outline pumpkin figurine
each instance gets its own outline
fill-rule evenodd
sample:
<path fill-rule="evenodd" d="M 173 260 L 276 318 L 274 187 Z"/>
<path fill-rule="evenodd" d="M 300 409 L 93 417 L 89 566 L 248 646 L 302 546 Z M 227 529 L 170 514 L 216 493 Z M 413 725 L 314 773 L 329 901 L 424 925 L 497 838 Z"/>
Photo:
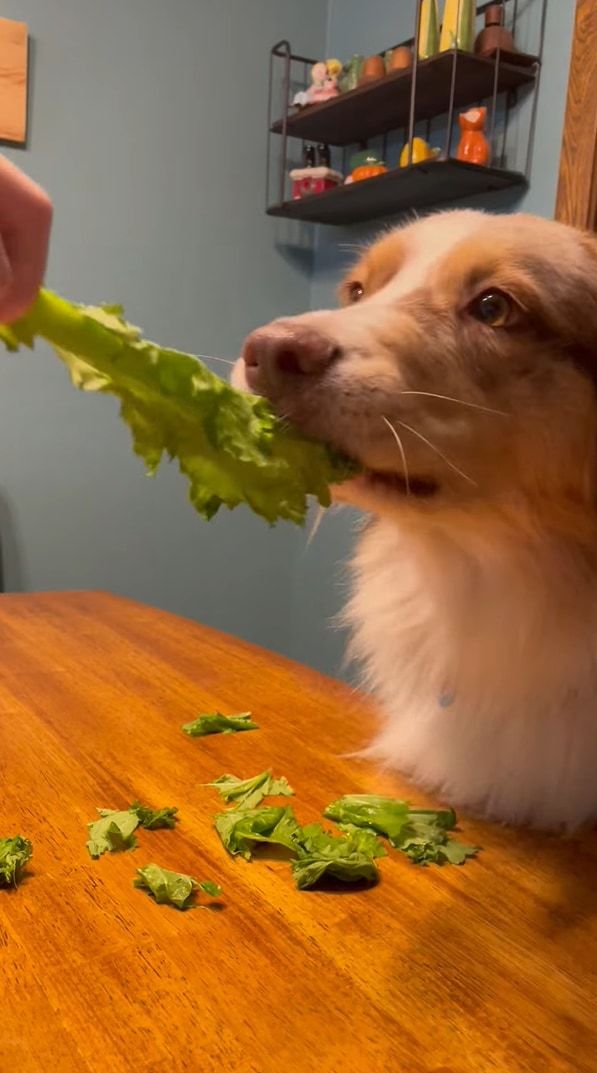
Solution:
<path fill-rule="evenodd" d="M 461 135 L 456 154 L 457 160 L 483 166 L 488 164 L 490 159 L 490 147 L 489 142 L 484 132 L 487 115 L 487 107 L 476 107 L 459 114 L 459 123 Z"/>
<path fill-rule="evenodd" d="M 367 150 L 357 154 L 351 161 L 351 172 L 349 177 L 350 181 L 355 182 L 361 181 L 375 177 L 385 173 L 389 170 L 378 155 L 371 151 Z"/>

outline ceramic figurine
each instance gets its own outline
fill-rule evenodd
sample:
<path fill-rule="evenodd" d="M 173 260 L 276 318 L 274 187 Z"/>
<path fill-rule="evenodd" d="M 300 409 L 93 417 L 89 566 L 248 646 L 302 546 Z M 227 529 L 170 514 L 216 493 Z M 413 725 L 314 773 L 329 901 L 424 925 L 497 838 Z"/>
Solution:
<path fill-rule="evenodd" d="M 363 62 L 361 69 L 359 80 L 360 85 L 377 80 L 386 74 L 384 59 L 381 55 L 373 55 L 366 58 Z"/>
<path fill-rule="evenodd" d="M 369 150 L 365 150 L 354 155 L 350 162 L 351 172 L 349 178 L 351 182 L 357 182 L 378 176 L 388 171 L 388 169 L 377 153 Z"/>
<path fill-rule="evenodd" d="M 341 93 L 349 92 L 356 88 L 359 83 L 360 73 L 364 57 L 355 53 L 350 60 L 344 65 L 338 79 L 338 86 Z"/>
<path fill-rule="evenodd" d="M 485 25 L 477 37 L 474 46 L 475 53 L 481 56 L 489 57 L 499 50 L 509 52 L 514 52 L 515 48 L 512 33 L 504 25 L 504 4 L 491 4 L 485 11 Z"/>
<path fill-rule="evenodd" d="M 311 70 L 311 84 L 306 91 L 300 91 L 294 95 L 292 105 L 300 107 L 305 107 L 311 104 L 324 102 L 339 95 L 338 77 L 343 67 L 337 59 L 331 59 L 314 64 Z"/>
<path fill-rule="evenodd" d="M 465 51 L 472 51 L 474 44 L 474 39 L 476 8 L 476 0 L 446 0 L 440 38 L 439 51 L 443 52 L 454 48 Z"/>
<path fill-rule="evenodd" d="M 322 193 L 327 190 L 334 188 L 343 182 L 343 176 L 338 172 L 328 167 L 322 166 L 309 167 L 290 170 L 290 178 L 292 182 L 292 199 L 297 200 L 304 197 Z"/>
<path fill-rule="evenodd" d="M 438 155 L 438 150 L 432 149 L 426 141 L 419 137 L 414 137 L 412 143 L 412 153 L 409 160 L 409 142 L 405 143 L 400 153 L 399 164 L 400 167 L 406 167 L 410 164 L 417 164 L 430 159 Z"/>
<path fill-rule="evenodd" d="M 401 46 L 389 51 L 385 54 L 385 60 L 386 74 L 393 71 L 409 69 L 413 63 L 413 54 L 411 49 L 406 46 Z"/>
<path fill-rule="evenodd" d="M 422 0 L 420 12 L 418 42 L 418 59 L 427 59 L 436 54 L 439 48 L 439 23 L 438 0 Z"/>
<path fill-rule="evenodd" d="M 459 123 L 461 131 L 461 135 L 456 154 L 457 160 L 479 165 L 485 165 L 489 163 L 490 155 L 490 146 L 484 132 L 487 114 L 487 107 L 478 107 L 459 114 Z"/>

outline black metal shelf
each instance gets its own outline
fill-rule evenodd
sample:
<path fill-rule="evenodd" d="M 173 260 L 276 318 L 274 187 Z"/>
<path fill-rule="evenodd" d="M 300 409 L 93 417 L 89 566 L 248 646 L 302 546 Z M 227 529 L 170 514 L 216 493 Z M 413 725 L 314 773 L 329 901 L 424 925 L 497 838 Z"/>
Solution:
<path fill-rule="evenodd" d="M 324 224 L 345 225 L 394 215 L 412 209 L 421 208 L 526 183 L 524 173 L 493 167 L 485 167 L 450 159 L 427 161 L 404 168 L 397 168 L 377 177 L 341 186 L 323 193 L 272 205 L 267 208 L 268 215 Z"/>
<path fill-rule="evenodd" d="M 378 80 L 361 86 L 329 101 L 309 106 L 288 116 L 286 123 L 286 135 L 318 143 L 341 146 L 359 143 L 408 124 L 413 72 L 409 70 L 390 73 Z M 511 91 L 534 82 L 539 61 L 534 55 L 508 53 L 507 63 L 502 55 L 484 59 L 469 52 L 451 50 L 417 63 L 415 120 L 431 119 L 445 111 L 450 97 L 453 80 L 453 107 L 460 107 L 506 91 Z M 272 124 L 271 133 L 282 134 L 285 123 L 280 119 Z"/>

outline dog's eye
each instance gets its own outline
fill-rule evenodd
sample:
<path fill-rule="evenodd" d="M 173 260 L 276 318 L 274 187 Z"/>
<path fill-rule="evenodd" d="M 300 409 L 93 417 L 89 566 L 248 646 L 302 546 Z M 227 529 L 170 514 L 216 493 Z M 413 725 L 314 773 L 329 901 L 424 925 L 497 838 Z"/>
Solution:
<path fill-rule="evenodd" d="M 348 284 L 347 291 L 348 299 L 350 303 L 354 303 L 360 300 L 364 295 L 364 286 L 358 281 L 352 281 Z"/>
<path fill-rule="evenodd" d="M 473 317 L 488 327 L 497 328 L 504 327 L 510 322 L 514 309 L 513 303 L 509 296 L 500 290 L 495 289 L 487 291 L 476 297 L 469 307 L 469 311 Z"/>

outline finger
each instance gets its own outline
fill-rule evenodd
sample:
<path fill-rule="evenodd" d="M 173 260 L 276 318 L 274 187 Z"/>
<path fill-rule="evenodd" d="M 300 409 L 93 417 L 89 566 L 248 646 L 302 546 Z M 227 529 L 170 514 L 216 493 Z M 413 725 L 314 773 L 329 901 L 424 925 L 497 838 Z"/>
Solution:
<path fill-rule="evenodd" d="M 30 192 L 26 203 L 15 207 L 15 214 L 9 223 L 0 226 L 4 251 L 12 278 L 0 295 L 0 322 L 9 323 L 24 314 L 36 298 L 44 277 L 52 218 L 52 204 L 43 192 L 37 188 Z"/>

